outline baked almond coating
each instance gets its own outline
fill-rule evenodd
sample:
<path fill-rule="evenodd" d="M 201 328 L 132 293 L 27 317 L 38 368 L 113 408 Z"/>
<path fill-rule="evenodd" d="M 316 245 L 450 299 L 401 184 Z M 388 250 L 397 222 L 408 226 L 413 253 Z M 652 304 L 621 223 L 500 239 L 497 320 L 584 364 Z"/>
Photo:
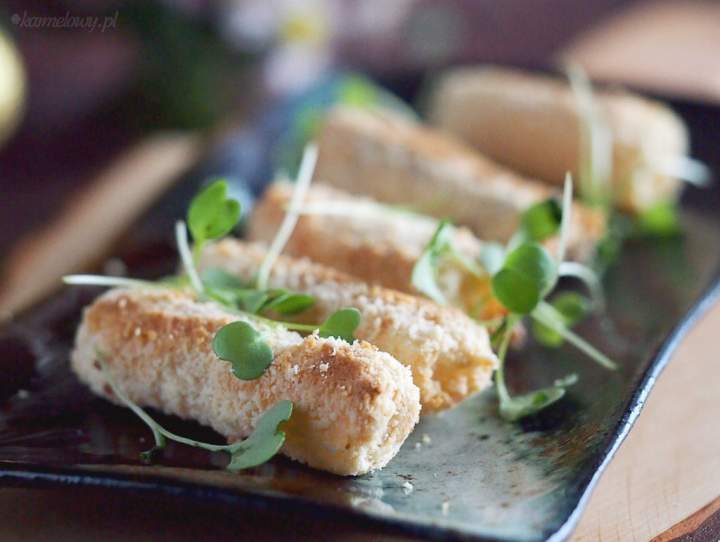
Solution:
<path fill-rule="evenodd" d="M 101 352 L 114 381 L 136 403 L 208 425 L 232 441 L 248 436 L 261 414 L 284 398 L 294 403 L 292 418 L 283 427 L 287 437 L 281 453 L 313 467 L 342 475 L 358 475 L 383 467 L 392 459 L 417 422 L 420 409 L 418 388 L 413 384 L 410 371 L 390 355 L 363 341 L 350 344 L 340 340 L 320 338 L 314 335 L 304 337 L 281 326 L 260 323 L 247 317 L 229 312 L 213 302 L 197 302 L 191 293 L 159 288 L 114 289 L 101 296 L 85 310 L 72 357 L 72 369 L 95 393 L 117 403 L 97 361 L 97 352 Z M 232 374 L 230 364 L 217 358 L 211 348 L 212 337 L 221 326 L 236 320 L 248 321 L 257 329 L 272 349 L 275 359 L 261 377 L 251 381 L 241 381 Z"/>
<path fill-rule="evenodd" d="M 383 203 L 407 206 L 416 211 L 439 218 L 451 218 L 456 224 L 466 226 L 481 239 L 505 242 L 518 230 L 522 213 L 532 205 L 557 195 L 556 189 L 521 176 L 484 157 L 452 135 L 419 124 L 389 111 L 364 109 L 336 108 L 327 115 L 318 139 L 319 155 L 314 178 L 319 182 L 328 184 L 354 194 L 366 195 Z M 586 260 L 594 254 L 595 246 L 606 230 L 603 214 L 575 202 L 568 242 L 569 257 L 578 260 Z"/>
<path fill-rule="evenodd" d="M 420 398 L 424 413 L 452 407 L 470 395 L 487 387 L 498 360 L 491 350 L 487 330 L 458 309 L 440 306 L 427 300 L 377 286 L 373 286 L 336 270 L 304 259 L 297 259 L 281 256 L 274 264 L 269 282 L 270 287 L 285 288 L 315 296 L 315 306 L 298 316 L 303 323 L 318 323 L 340 308 L 355 307 L 362 313 L 362 321 L 355 334 L 358 338 L 373 344 L 402 362 L 411 369 L 414 381 L 420 390 Z M 264 246 L 227 239 L 207 247 L 201 257 L 200 268 L 218 268 L 231 272 L 244 281 L 250 282 L 256 274 L 265 255 Z"/>
<path fill-rule="evenodd" d="M 580 150 L 580 119 L 575 97 L 568 83 L 560 79 L 513 70 L 493 67 L 455 68 L 442 77 L 433 95 L 431 116 L 432 122 L 461 138 L 489 157 L 518 171 L 554 184 L 561 183 L 566 171 L 571 171 L 577 179 Z M 596 106 L 612 133 L 612 176 L 614 197 L 618 206 L 627 211 L 638 212 L 660 202 L 676 200 L 682 183 L 666 172 L 673 161 L 684 157 L 688 150 L 688 134 L 682 120 L 663 104 L 624 92 L 594 92 Z"/>

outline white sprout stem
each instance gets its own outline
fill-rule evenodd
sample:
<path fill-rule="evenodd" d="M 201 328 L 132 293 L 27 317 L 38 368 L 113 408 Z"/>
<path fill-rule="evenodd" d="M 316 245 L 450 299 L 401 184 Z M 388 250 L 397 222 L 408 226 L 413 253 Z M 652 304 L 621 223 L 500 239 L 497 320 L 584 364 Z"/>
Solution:
<path fill-rule="evenodd" d="M 566 67 L 566 72 L 575 100 L 580 120 L 580 148 L 578 170 L 580 186 L 585 197 L 595 201 L 599 195 L 609 193 L 609 185 L 612 174 L 613 160 L 612 134 L 602 118 L 596 106 L 591 82 L 580 65 L 571 64 Z"/>
<path fill-rule="evenodd" d="M 573 277 L 578 279 L 586 285 L 591 295 L 595 308 L 601 311 L 605 309 L 605 301 L 603 289 L 596 273 L 588 267 L 582 264 L 575 262 L 561 262 L 558 269 L 559 276 L 564 277 Z"/>
<path fill-rule="evenodd" d="M 266 289 L 270 273 L 275 262 L 285 247 L 298 221 L 302 204 L 313 177 L 318 154 L 318 147 L 314 144 L 308 144 L 304 150 L 298 174 L 288 210 L 275 237 L 272 242 L 258 272 L 257 283 L 257 288 L 261 290 Z"/>
<path fill-rule="evenodd" d="M 62 278 L 63 283 L 70 285 L 108 286 L 109 287 L 127 287 L 154 286 L 152 282 L 129 278 L 87 274 L 76 274 L 72 275 L 67 275 Z"/>
<path fill-rule="evenodd" d="M 179 254 L 185 271 L 188 276 L 193 287 L 198 293 L 203 293 L 203 286 L 194 264 L 192 253 L 189 246 L 186 226 L 184 221 L 178 220 L 175 225 L 176 242 Z"/>
<path fill-rule="evenodd" d="M 551 329 L 560 335 L 574 346 L 587 355 L 594 361 L 607 369 L 616 370 L 618 365 L 582 338 L 571 331 L 564 325 L 562 315 L 557 312 L 557 310 L 546 302 L 541 302 L 531 314 L 535 320 Z"/>
<path fill-rule="evenodd" d="M 496 371 L 496 388 L 501 404 L 509 402 L 512 400 L 506 385 L 504 375 L 504 366 L 508 348 L 512 337 L 512 333 L 516 323 L 517 323 L 517 316 L 509 315 L 506 321 L 506 328 L 504 331 L 498 350 L 498 365 Z"/>
<path fill-rule="evenodd" d="M 560 229 L 560 235 L 557 258 L 560 263 L 564 261 L 570 233 L 572 217 L 572 208 L 573 186 L 571 173 L 567 172 L 565 178 L 563 192 L 562 209 Z"/>
<path fill-rule="evenodd" d="M 654 163 L 651 167 L 655 172 L 680 179 L 684 181 L 699 187 L 709 187 L 712 176 L 710 170 L 707 165 L 700 161 L 686 156 L 677 156 L 675 157 L 667 157 Z"/>
<path fill-rule="evenodd" d="M 153 433 L 155 440 L 157 446 L 164 446 L 164 439 L 166 438 L 193 447 L 205 449 L 212 452 L 221 451 L 229 451 L 233 445 L 216 445 L 193 440 L 176 434 L 166 429 L 157 422 L 132 400 L 127 395 L 116 383 L 107 369 L 104 364 L 100 362 L 101 368 L 107 382 L 115 395 L 149 427 Z"/>
<path fill-rule="evenodd" d="M 132 411 L 151 429 L 157 447 L 164 447 L 165 443 L 164 436 L 158 427 L 158 425 L 146 412 L 135 403 L 121 390 L 112 377 L 103 362 L 98 359 L 102 371 L 108 384 L 115 395 Z M 97 357 L 100 358 L 99 354 Z"/>

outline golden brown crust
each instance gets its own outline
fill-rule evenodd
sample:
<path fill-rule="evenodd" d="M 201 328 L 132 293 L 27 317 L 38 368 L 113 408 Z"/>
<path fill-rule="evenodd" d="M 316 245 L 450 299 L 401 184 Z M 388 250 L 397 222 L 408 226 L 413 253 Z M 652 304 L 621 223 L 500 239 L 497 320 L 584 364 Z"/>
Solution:
<path fill-rule="evenodd" d="M 362 279 L 389 288 L 413 294 L 417 293 L 411 287 L 412 269 L 438 227 L 439 221 L 430 217 L 393 209 L 377 203 L 371 199 L 353 195 L 320 183 L 313 183 L 306 196 L 305 208 L 311 210 L 329 210 L 333 214 L 301 214 L 284 252 L 294 256 L 305 257 Z M 248 238 L 269 243 L 274 237 L 283 219 L 294 188 L 289 183 L 275 182 L 268 187 L 254 209 L 249 225 Z M 457 227 L 454 233 L 454 244 L 473 260 L 480 252 L 482 244 L 467 228 Z"/>
<path fill-rule="evenodd" d="M 560 79 L 503 68 L 486 67 L 452 69 L 440 80 L 432 99 L 431 117 L 434 123 L 462 138 L 480 151 L 510 167 L 553 184 L 561 184 L 565 171 L 572 171 L 576 178 L 579 159 L 579 120 L 575 98 L 567 82 Z M 655 163 L 686 155 L 688 148 L 687 130 L 681 120 L 667 107 L 657 102 L 624 92 L 596 91 L 595 101 L 613 136 L 613 183 L 616 202 L 623 209 L 634 212 L 677 197 L 681 183 L 659 170 Z"/>
<path fill-rule="evenodd" d="M 332 267 L 368 282 L 418 296 L 411 282 L 413 268 L 439 225 L 439 220 L 427 216 L 392 209 L 360 196 L 356 196 L 315 182 L 306 195 L 306 209 L 340 210 L 340 214 L 305 214 L 300 217 L 285 250 L 289 255 L 308 258 L 318 263 Z M 480 278 L 469 275 L 461 265 L 446 265 L 441 269 L 440 277 L 451 305 L 459 307 L 481 320 L 488 320 L 503 316 L 507 312 L 491 296 L 489 278 Z M 254 210 L 249 226 L 249 239 L 268 242 L 273 239 L 282 221 L 292 193 L 292 184 L 277 182 L 268 187 Z M 457 227 L 453 229 L 453 243 L 470 260 L 477 259 L 483 245 L 467 228 Z"/>
<path fill-rule="evenodd" d="M 497 361 L 491 350 L 487 330 L 457 309 L 439 306 L 427 300 L 377 286 L 371 286 L 339 271 L 305 260 L 281 257 L 275 263 L 270 279 L 270 285 L 308 293 L 315 297 L 315 306 L 301 315 L 301 321 L 308 323 L 320 322 L 335 311 L 345 307 L 356 307 L 362 313 L 362 322 L 355 335 L 391 354 L 411 369 L 415 383 L 420 389 L 423 413 L 453 406 L 470 395 L 487 387 Z M 250 281 L 255 275 L 266 253 L 263 246 L 228 239 L 207 247 L 201 258 L 200 268 L 221 268 L 235 274 L 245 281 Z"/>
<path fill-rule="evenodd" d="M 315 175 L 316 179 L 355 194 L 366 194 L 384 203 L 407 205 L 418 211 L 439 218 L 450 218 L 458 224 L 466 226 L 482 239 L 506 242 L 518 230 L 521 213 L 527 208 L 556 194 L 555 189 L 523 177 L 485 158 L 451 135 L 416 124 L 403 117 L 384 111 L 338 108 L 328 115 L 319 136 L 319 159 Z M 578 260 L 586 259 L 594 253 L 595 245 L 604 232 L 605 224 L 603 214 L 575 202 L 568 246 L 570 258 Z"/>
<path fill-rule="evenodd" d="M 244 317 L 226 312 L 217 304 L 197 302 L 189 293 L 155 288 L 142 290 L 113 290 L 102 296 L 86 309 L 78 332 L 71 365 L 79 377 L 97 393 L 113 400 L 112 393 L 96 363 L 96 352 L 100 350 L 115 381 L 135 402 L 208 425 L 232 440 L 248 435 L 260 415 L 279 400 L 288 399 L 294 402 L 293 416 L 285 428 L 287 439 L 282 451 L 288 456 L 318 468 L 345 475 L 359 474 L 383 467 L 395 454 L 417 421 L 419 413 L 419 394 L 409 371 L 391 356 L 362 341 L 349 344 L 339 340 L 300 336 L 281 327 L 252 323 L 271 347 L 275 356 L 272 364 L 258 380 L 241 381 L 231 373 L 229 364 L 216 358 L 211 349 L 212 336 L 221 326 Z"/>

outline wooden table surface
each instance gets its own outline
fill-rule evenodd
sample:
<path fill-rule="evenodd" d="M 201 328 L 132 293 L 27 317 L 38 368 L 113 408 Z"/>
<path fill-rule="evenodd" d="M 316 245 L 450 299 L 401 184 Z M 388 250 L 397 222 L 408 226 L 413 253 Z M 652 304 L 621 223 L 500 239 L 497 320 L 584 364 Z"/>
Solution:
<path fill-rule="evenodd" d="M 667 542 L 695 530 L 694 541 L 720 541 L 720 353 L 720 304 L 716 304 L 688 334 L 657 382 L 640 417 L 597 486 L 571 540 L 575 542 L 655 541 Z M 324 525 L 307 524 L 299 517 L 278 520 L 255 515 L 248 517 L 235 508 L 213 504 L 200 505 L 181 500 L 76 488 L 57 490 L 33 490 L 2 488 L 0 492 L 0 541 L 29 540 L 157 540 L 159 536 L 174 540 L 223 539 L 282 540 L 388 540 L 359 526 L 351 532 Z M 583 62 L 589 73 L 611 80 L 629 80 L 638 86 L 720 101 L 717 73 L 720 42 L 720 13 L 717 2 L 669 2 L 641 3 L 582 37 L 561 55 Z M 11 266 L 12 288 L 0 293 L 0 316 L 52 287 L 54 275 L 70 272 L 85 264 L 131 220 L 142 206 L 140 199 L 114 198 L 118 182 L 133 183 L 147 198 L 162 191 L 169 179 L 191 163 L 201 146 L 196 138 L 174 134 L 147 141 L 120 158 L 99 179 L 95 195 L 110 196 L 117 221 L 101 231 L 91 231 L 84 243 L 89 246 L 78 261 L 66 259 L 67 246 L 55 241 L 82 230 L 82 221 L 98 212 L 80 204 L 71 209 L 74 219 L 55 222 L 12 256 L 18 267 Z M 665 69 L 667 59 L 681 56 L 676 47 L 681 41 L 691 48 L 692 62 L 679 64 L 682 76 Z M 34 266 L 31 262 L 53 262 Z M 669 53 L 657 54 L 659 47 Z"/>

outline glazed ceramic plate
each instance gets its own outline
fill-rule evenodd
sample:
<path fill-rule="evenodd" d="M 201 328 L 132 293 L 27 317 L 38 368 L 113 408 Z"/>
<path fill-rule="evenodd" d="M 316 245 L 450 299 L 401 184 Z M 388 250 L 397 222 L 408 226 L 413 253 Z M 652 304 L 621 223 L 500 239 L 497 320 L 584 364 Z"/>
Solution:
<path fill-rule="evenodd" d="M 68 354 L 82 309 L 101 290 L 88 288 L 68 288 L 30 310 L 3 330 L 0 347 L 3 377 L 0 381 L 0 480 L 8 484 L 83 484 L 180 494 L 199 499 L 217 498 L 241 504 L 243 508 L 297 511 L 321 521 L 359 521 L 391 532 L 432 539 L 531 541 L 566 538 L 576 522 L 588 494 L 636 418 L 656 378 L 683 334 L 717 295 L 720 264 L 720 188 L 687 188 L 682 205 L 683 235 L 666 238 L 630 241 L 604 279 L 609 303 L 607 315 L 584 323 L 578 331 L 620 363 L 621 371 L 607 372 L 568 347 L 550 351 L 532 343 L 509 359 L 510 387 L 518 392 L 550 384 L 554 379 L 575 371 L 580 380 L 560 403 L 519 425 L 498 420 L 494 392 L 488 391 L 443 414 L 424 417 L 399 453 L 383 471 L 356 478 L 342 478 L 319 472 L 281 458 L 251 471 L 235 474 L 223 471 L 224 458 L 171 444 L 154 465 L 142 465 L 137 454 L 149 446 L 150 432 L 130 412 L 93 397 L 68 370 Z M 248 128 L 225 139 L 133 228 L 114 252 L 133 276 L 156 277 L 174 270 L 176 260 L 172 244 L 172 222 L 183 215 L 190 197 L 209 175 L 227 175 L 235 192 L 248 206 L 270 176 L 277 140 L 310 104 L 331 101 L 338 79 L 322 84 L 310 94 L 277 104 Z M 720 111 L 692 104 L 675 104 L 690 126 L 695 144 L 694 155 L 720 171 L 715 148 L 720 148 Z M 161 416 L 162 421 L 183 434 L 220 441 L 219 436 L 200 426 Z M 392 88 L 410 98 L 418 80 L 392 81 Z"/>

